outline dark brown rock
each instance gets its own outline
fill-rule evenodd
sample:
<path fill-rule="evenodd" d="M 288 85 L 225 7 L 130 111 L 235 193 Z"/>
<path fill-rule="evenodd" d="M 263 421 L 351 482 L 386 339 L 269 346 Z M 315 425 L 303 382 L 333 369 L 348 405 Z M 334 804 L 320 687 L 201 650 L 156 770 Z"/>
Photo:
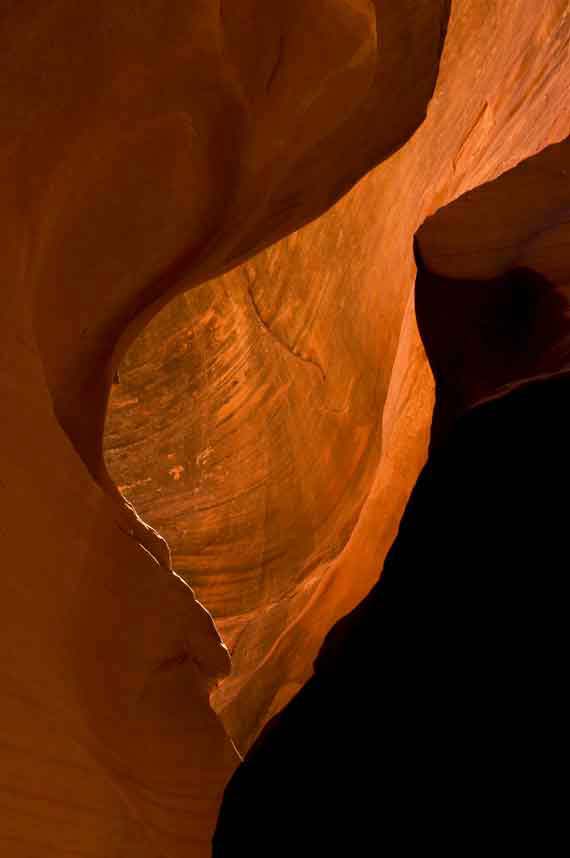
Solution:
<path fill-rule="evenodd" d="M 416 237 L 416 303 L 418 324 L 436 382 L 436 404 L 430 457 L 415 486 L 381 577 L 364 600 L 329 631 L 315 663 L 314 675 L 261 732 L 227 787 L 214 840 L 214 857 L 277 855 L 380 851 L 400 855 L 433 848 L 445 855 L 484 850 L 491 839 L 514 850 L 552 848 L 565 831 L 566 817 L 559 800 L 556 772 L 563 756 L 568 710 L 560 680 L 565 668 L 568 582 L 561 565 L 566 554 L 566 512 L 561 500 L 569 477 L 567 397 L 570 385 L 570 244 L 566 237 L 570 195 L 570 148 L 567 141 L 544 151 L 488 184 L 459 198 L 427 221 Z"/>

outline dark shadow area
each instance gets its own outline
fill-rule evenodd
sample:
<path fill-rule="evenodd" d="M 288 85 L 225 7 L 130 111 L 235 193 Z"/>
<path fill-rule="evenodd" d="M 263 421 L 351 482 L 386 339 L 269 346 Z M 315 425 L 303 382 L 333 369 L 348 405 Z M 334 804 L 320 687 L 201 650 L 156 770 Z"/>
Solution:
<path fill-rule="evenodd" d="M 518 173 L 541 169 L 541 155 L 437 214 L 425 244 L 416 239 L 416 305 L 419 328 L 436 381 L 437 398 L 429 460 L 418 479 L 378 583 L 364 601 L 330 631 L 316 660 L 314 676 L 286 708 L 269 723 L 228 785 L 214 841 L 214 858 L 237 856 L 355 854 L 405 855 L 434 850 L 443 855 L 482 853 L 490 849 L 551 852 L 563 835 L 564 819 L 560 789 L 567 717 L 564 688 L 568 596 L 565 493 L 569 478 L 567 397 L 570 392 L 569 295 L 566 281 L 548 272 L 563 271 L 568 249 L 559 241 L 545 263 L 540 231 L 529 229 L 517 237 L 517 253 L 484 276 L 452 276 L 425 263 L 425 248 L 439 259 L 451 258 L 465 212 L 481 224 L 486 202 L 494 207 L 506 184 L 504 222 L 520 227 L 512 184 Z M 556 216 L 544 221 L 548 187 L 538 209 L 542 229 L 557 237 L 562 219 L 559 186 L 554 197 Z M 466 272 L 486 264 L 472 250 L 468 262 L 452 263 Z M 546 160 L 566 155 L 564 145 L 546 150 Z M 481 254 L 496 252 L 483 239 Z"/>

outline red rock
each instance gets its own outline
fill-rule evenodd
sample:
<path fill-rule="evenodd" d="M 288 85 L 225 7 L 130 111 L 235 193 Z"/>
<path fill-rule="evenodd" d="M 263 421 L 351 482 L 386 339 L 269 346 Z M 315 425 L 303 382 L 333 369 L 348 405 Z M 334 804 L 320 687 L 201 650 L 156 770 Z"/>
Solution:
<path fill-rule="evenodd" d="M 368 170 L 405 142 L 422 120 L 435 83 L 448 6 L 447 0 L 421 3 L 311 2 L 264 3 L 164 2 L 29 3 L 0 6 L 0 37 L 3 60 L 1 146 L 4 290 L 0 366 L 4 462 L 0 479 L 6 583 L 0 611 L 2 634 L 2 735 L 0 851 L 14 858 L 57 855 L 206 856 L 222 789 L 238 757 L 207 699 L 211 683 L 229 668 L 227 655 L 209 615 L 171 571 L 168 545 L 121 498 L 106 473 L 102 453 L 107 396 L 121 355 L 150 318 L 178 292 L 218 274 L 324 211 Z"/>
<path fill-rule="evenodd" d="M 234 655 L 234 672 L 211 697 L 229 732 L 244 749 L 268 717 L 304 682 L 326 630 L 364 595 L 375 579 L 425 452 L 432 384 L 414 324 L 412 236 L 428 214 L 569 133 L 566 3 L 455 3 L 437 91 L 419 131 L 435 83 L 448 6 L 444 0 L 293 2 L 245 2 L 50 4 L 30 2 L 0 6 L 0 36 L 3 60 L 1 146 L 4 289 L 0 381 L 4 461 L 0 475 L 5 584 L 0 610 L 2 634 L 1 851 L 15 858 L 57 855 L 206 856 L 222 789 L 239 757 L 207 700 L 211 684 L 229 665 L 210 616 L 170 572 L 169 546 L 118 497 L 103 463 L 103 431 L 107 399 L 118 363 L 127 352 L 112 406 L 107 441 L 112 474 L 141 514 L 170 539 L 175 568 L 196 583 L 197 594 L 215 614 Z M 292 232 L 327 210 L 368 170 L 407 143 L 325 215 L 298 233 Z M 290 236 L 247 262 L 248 257 L 291 232 Z M 210 281 L 173 302 L 173 296 L 204 281 Z"/>
<path fill-rule="evenodd" d="M 552 376 L 570 369 L 570 259 L 567 252 L 568 234 L 567 212 L 570 206 L 570 139 L 546 149 L 490 183 L 468 193 L 434 215 L 419 230 L 416 247 L 421 269 L 416 286 L 416 311 L 422 337 L 436 381 L 436 432 L 443 432 L 458 414 L 477 403 L 502 395 L 535 379 Z"/>
<path fill-rule="evenodd" d="M 489 181 L 569 132 L 568 72 L 563 45 L 568 26 L 562 6 L 542 5 L 536 19 L 522 4 L 458 4 L 454 6 L 438 85 L 425 123 L 401 152 L 368 176 L 328 213 L 229 274 L 175 300 L 141 335 L 122 365 L 121 384 L 114 388 L 107 430 L 108 459 L 112 472 L 141 512 L 171 543 L 176 568 L 191 581 L 202 601 L 212 610 L 233 656 L 233 670 L 211 699 L 240 750 L 246 750 L 261 727 L 305 682 L 327 629 L 361 600 L 376 580 L 408 496 L 425 458 L 433 397 L 433 385 L 414 319 L 412 238 L 426 217 L 469 189 Z M 172 466 L 184 467 L 176 481 Z"/>

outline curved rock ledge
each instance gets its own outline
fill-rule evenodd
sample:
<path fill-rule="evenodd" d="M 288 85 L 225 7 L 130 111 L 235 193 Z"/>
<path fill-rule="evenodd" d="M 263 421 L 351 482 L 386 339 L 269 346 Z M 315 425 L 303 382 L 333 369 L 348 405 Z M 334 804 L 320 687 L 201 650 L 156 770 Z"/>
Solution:
<path fill-rule="evenodd" d="M 263 725 L 306 682 L 324 636 L 335 621 L 353 608 L 375 583 L 412 486 L 425 459 L 434 387 L 414 317 L 412 238 L 427 217 L 473 187 L 487 182 L 569 133 L 566 50 L 567 26 L 563 6 L 541 5 L 532 16 L 522 4 L 455 3 L 437 87 L 426 121 L 400 153 L 368 175 L 328 213 L 228 274 L 175 299 L 143 332 L 123 361 L 119 385 L 114 385 L 107 427 L 107 458 L 114 478 L 144 517 L 169 540 L 177 570 L 193 584 L 200 599 L 211 609 L 233 656 L 233 671 L 211 698 L 239 749 L 245 752 Z M 434 314 L 446 325 L 443 303 L 433 294 Z"/>
<path fill-rule="evenodd" d="M 229 658 L 209 614 L 172 570 L 168 544 L 118 493 L 103 461 L 103 430 L 109 391 L 121 356 L 151 317 L 177 293 L 219 274 L 323 212 L 370 169 L 405 143 L 423 120 L 435 83 L 449 5 L 446 0 L 419 3 L 359 0 L 275 2 L 105 2 L 93 4 L 26 2 L 0 4 L 2 195 L 0 209 L 4 240 L 0 387 L 4 457 L 0 477 L 5 584 L 0 610 L 2 634 L 2 738 L 0 851 L 16 858 L 43 856 L 206 856 L 223 788 L 239 756 L 207 701 L 211 685 L 229 669 Z"/>
<path fill-rule="evenodd" d="M 570 384 L 570 137 L 438 211 L 416 233 L 416 306 L 419 328 L 437 385 L 430 457 L 415 486 L 378 581 L 360 604 L 333 626 L 319 652 L 311 678 L 265 726 L 227 787 L 214 840 L 214 857 L 277 855 L 380 851 L 396 855 L 436 849 L 443 855 L 485 850 L 491 840 L 519 848 L 552 849 L 567 825 L 555 774 L 561 763 L 568 714 L 560 679 L 566 664 L 568 581 L 562 570 L 566 553 L 566 511 L 562 501 L 569 477 L 567 396 Z"/>

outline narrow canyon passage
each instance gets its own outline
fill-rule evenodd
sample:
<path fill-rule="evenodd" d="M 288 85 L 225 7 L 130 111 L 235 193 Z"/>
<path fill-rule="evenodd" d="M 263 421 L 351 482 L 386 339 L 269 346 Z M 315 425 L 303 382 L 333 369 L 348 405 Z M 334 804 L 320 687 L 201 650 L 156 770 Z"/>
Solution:
<path fill-rule="evenodd" d="M 365 615 L 410 494 L 427 458 L 434 398 L 442 438 L 463 404 L 451 368 L 462 360 L 478 312 L 500 347 L 483 357 L 490 370 L 508 357 L 504 336 L 519 313 L 518 343 L 535 329 L 515 295 L 563 297 L 567 286 L 568 136 L 570 132 L 570 9 L 567 0 L 254 0 L 73 3 L 0 3 L 2 189 L 0 213 L 4 239 L 0 366 L 2 457 L 0 496 L 5 589 L 0 604 L 0 853 L 11 858 L 208 858 L 226 785 L 215 856 L 278 854 L 278 847 L 248 815 L 260 795 L 267 804 L 265 823 L 303 854 L 298 825 L 316 833 L 311 789 L 321 790 L 307 740 L 339 702 L 339 687 L 327 683 L 326 700 L 311 677 L 315 660 L 327 676 L 354 616 Z M 355 734 L 365 754 L 377 725 L 364 690 L 380 664 L 375 624 L 363 623 L 366 657 L 344 660 L 350 688 L 338 710 L 347 723 L 321 731 L 319 776 L 331 774 L 323 794 L 334 795 L 340 820 L 347 783 L 336 789 Z M 537 298 L 534 307 L 552 322 L 553 350 L 537 348 L 545 375 L 556 371 L 567 328 L 562 304 Z M 525 421 L 526 441 L 546 445 L 555 407 L 545 402 L 546 423 Z M 270 790 L 274 756 L 289 756 L 295 777 Z M 362 836 L 376 809 L 372 792 L 355 815 Z M 300 713 L 295 733 L 288 730 L 289 712 Z"/>
<path fill-rule="evenodd" d="M 213 614 L 233 657 L 233 671 L 212 696 L 212 703 L 243 753 L 265 723 L 306 682 L 326 631 L 364 597 L 377 578 L 413 484 L 426 458 L 434 386 L 416 327 L 413 302 L 412 236 L 429 214 L 469 188 L 487 181 L 570 131 L 563 47 L 566 19 L 551 13 L 551 38 L 538 46 L 537 20 L 499 5 L 489 17 L 459 5 L 452 16 L 438 84 L 426 121 L 402 151 L 367 176 L 330 211 L 227 274 L 176 298 L 140 335 L 122 365 L 119 385 L 114 385 L 107 425 L 107 461 L 116 481 L 144 517 L 169 540 L 175 565 Z M 528 96 L 523 108 L 504 80 L 518 76 Z M 523 67 L 519 49 L 511 51 L 514 28 L 527 48 Z M 494 46 L 487 64 L 480 63 L 481 44 Z M 448 315 L 434 296 L 434 312 L 447 326 Z"/>

